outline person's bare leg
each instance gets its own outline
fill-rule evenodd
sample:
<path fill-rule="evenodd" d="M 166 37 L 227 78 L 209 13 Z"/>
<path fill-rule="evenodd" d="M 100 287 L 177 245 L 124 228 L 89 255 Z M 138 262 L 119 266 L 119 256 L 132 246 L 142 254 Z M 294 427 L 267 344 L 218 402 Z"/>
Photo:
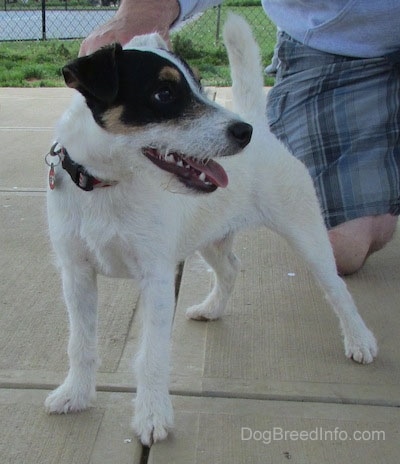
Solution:
<path fill-rule="evenodd" d="M 379 250 L 385 246 L 392 238 L 396 228 L 398 217 L 388 214 L 383 215 L 363 217 L 343 223 L 329 231 L 329 236 L 333 249 L 339 275 L 345 275 L 352 274 L 361 268 L 370 254 Z"/>

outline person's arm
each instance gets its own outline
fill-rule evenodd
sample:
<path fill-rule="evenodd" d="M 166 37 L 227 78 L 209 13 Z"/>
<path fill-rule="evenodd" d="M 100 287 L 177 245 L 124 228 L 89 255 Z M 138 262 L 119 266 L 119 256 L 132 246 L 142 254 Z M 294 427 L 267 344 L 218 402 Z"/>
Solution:
<path fill-rule="evenodd" d="M 90 54 L 105 45 L 116 42 L 122 45 L 126 44 L 134 36 L 154 32 L 159 32 L 165 40 L 169 41 L 169 30 L 172 24 L 176 21 L 180 14 L 180 8 L 178 0 L 122 0 L 119 8 L 114 17 L 109 21 L 95 30 L 82 42 L 79 55 L 81 56 Z"/>

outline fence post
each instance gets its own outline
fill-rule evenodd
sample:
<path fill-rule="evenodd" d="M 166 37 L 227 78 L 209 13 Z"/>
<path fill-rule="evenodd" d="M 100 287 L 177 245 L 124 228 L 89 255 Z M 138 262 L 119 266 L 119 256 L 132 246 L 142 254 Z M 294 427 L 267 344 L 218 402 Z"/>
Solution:
<path fill-rule="evenodd" d="M 42 0 L 41 4 L 42 14 L 42 40 L 46 40 L 46 10 L 45 1 L 47 0 Z"/>
<path fill-rule="evenodd" d="M 220 30 L 221 12 L 221 5 L 218 5 L 217 8 L 217 16 L 216 33 L 216 39 L 215 41 L 217 46 L 219 44 L 220 34 Z"/>

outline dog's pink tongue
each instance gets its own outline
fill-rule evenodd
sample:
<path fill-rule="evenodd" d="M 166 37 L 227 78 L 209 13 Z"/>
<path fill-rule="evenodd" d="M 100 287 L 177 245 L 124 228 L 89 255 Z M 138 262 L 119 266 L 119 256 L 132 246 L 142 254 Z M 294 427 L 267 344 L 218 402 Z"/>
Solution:
<path fill-rule="evenodd" d="M 197 170 L 198 170 L 205 174 L 210 182 L 219 187 L 225 188 L 228 184 L 228 177 L 225 171 L 221 165 L 214 161 L 210 160 L 204 165 L 196 162 L 192 159 L 186 157 L 185 161 Z"/>

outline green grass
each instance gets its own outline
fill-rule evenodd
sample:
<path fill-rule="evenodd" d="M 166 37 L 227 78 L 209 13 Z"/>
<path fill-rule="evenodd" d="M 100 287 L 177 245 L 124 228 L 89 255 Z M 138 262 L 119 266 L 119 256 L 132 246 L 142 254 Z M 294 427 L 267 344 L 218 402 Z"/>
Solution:
<path fill-rule="evenodd" d="M 61 69 L 65 63 L 78 55 L 80 40 L 50 40 L 46 41 L 0 42 L 0 87 L 51 87 L 64 86 Z M 227 55 L 222 40 L 222 30 L 217 35 L 217 8 L 207 10 L 199 20 L 188 25 L 181 31 L 172 35 L 172 41 L 175 51 L 186 60 L 193 67 L 197 69 L 202 79 L 203 85 L 222 86 L 227 86 L 231 85 Z M 221 10 L 221 29 L 228 11 L 234 11 L 247 18 L 252 26 L 256 38 L 261 48 L 263 62 L 267 65 L 270 61 L 275 41 L 275 28 L 268 19 L 260 6 L 259 0 L 227 0 Z M 273 83 L 271 79 L 266 79 L 265 83 L 269 86 Z"/>
<path fill-rule="evenodd" d="M 51 87 L 64 86 L 61 71 L 62 66 L 68 61 L 76 57 L 79 50 L 80 41 L 76 40 L 67 41 L 51 40 L 52 41 L 6 42 L 0 43 L 0 86 L 5 87 Z"/>
<path fill-rule="evenodd" d="M 222 41 L 222 29 L 217 35 L 217 9 L 210 9 L 204 13 L 200 20 L 188 25 L 180 32 L 172 36 L 172 41 L 175 51 L 190 63 L 189 64 L 198 70 L 204 85 L 226 86 L 231 85 L 228 60 L 225 48 Z M 262 61 L 266 66 L 270 63 L 276 39 L 276 28 L 269 20 L 257 0 L 257 6 L 233 7 L 232 4 L 255 4 L 255 0 L 242 1 L 238 0 L 233 0 L 225 3 L 221 10 L 221 30 L 228 12 L 232 11 L 245 17 L 251 25 L 262 54 Z M 273 79 L 265 78 L 265 85 L 273 85 Z"/>

